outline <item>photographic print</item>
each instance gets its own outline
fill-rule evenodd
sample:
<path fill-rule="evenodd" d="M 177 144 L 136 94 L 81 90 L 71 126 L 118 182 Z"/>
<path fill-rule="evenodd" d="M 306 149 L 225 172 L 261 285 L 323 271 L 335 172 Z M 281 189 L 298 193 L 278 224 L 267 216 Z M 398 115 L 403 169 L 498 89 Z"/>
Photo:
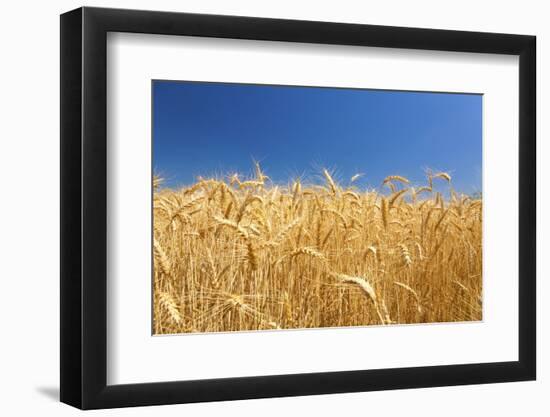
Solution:
<path fill-rule="evenodd" d="M 427 92 L 162 80 L 152 80 L 153 216 L 153 334 L 172 334 L 465 322 L 482 321 L 482 94 Z"/>

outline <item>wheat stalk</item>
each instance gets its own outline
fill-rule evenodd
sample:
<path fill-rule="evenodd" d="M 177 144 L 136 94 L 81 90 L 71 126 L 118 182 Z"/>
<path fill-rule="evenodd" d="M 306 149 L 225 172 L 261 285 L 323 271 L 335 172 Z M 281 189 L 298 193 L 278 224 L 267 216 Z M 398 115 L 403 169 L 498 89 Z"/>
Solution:
<path fill-rule="evenodd" d="M 179 309 L 176 302 L 170 294 L 166 292 L 159 292 L 159 299 L 162 306 L 166 309 L 170 316 L 171 320 L 177 324 L 181 324 L 182 318 Z"/>
<path fill-rule="evenodd" d="M 162 273 L 166 275 L 170 274 L 171 267 L 171 263 L 166 253 L 161 246 L 157 239 L 153 239 L 154 251 L 155 260 L 158 264 Z"/>

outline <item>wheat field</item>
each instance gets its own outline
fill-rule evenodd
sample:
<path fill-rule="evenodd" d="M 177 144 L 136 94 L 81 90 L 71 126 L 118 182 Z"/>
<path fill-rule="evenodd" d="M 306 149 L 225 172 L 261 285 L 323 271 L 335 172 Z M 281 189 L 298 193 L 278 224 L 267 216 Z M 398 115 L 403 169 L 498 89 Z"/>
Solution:
<path fill-rule="evenodd" d="M 335 181 L 329 171 L 322 170 L 322 182 L 308 184 L 295 180 L 285 187 L 273 184 L 256 163 L 254 176 L 246 180 L 234 175 L 223 178 L 199 179 L 193 185 L 176 190 L 162 188 L 162 180 L 155 176 L 153 201 L 154 237 L 153 317 L 155 334 L 266 330 L 467 321 L 482 320 L 482 200 L 454 193 L 450 174 L 427 172 L 426 184 L 413 188 L 408 179 L 397 175 L 388 176 L 376 190 L 361 191 L 354 184 L 360 175 L 354 175 L 345 187 Z"/>

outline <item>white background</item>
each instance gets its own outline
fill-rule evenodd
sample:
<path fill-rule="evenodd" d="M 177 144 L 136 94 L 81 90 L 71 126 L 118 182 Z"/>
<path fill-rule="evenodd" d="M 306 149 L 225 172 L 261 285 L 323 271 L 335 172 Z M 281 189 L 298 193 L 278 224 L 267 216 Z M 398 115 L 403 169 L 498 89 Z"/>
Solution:
<path fill-rule="evenodd" d="M 58 262 L 59 162 L 59 92 L 58 14 L 82 4 L 72 1 L 59 1 L 53 4 L 44 2 L 12 2 L 3 6 L 1 31 L 2 61 L 1 67 L 2 147 L 0 167 L 4 183 L 3 202 L 0 206 L 2 269 L 2 297 L 0 304 L 2 339 L 0 346 L 0 390 L 2 397 L 0 409 L 4 415 L 75 415 L 78 411 L 57 403 L 59 330 Z M 542 184 L 550 180 L 549 168 L 542 168 L 541 160 L 550 160 L 550 148 L 541 140 L 548 132 L 548 124 L 542 117 L 550 87 L 541 75 L 548 70 L 550 30 L 542 1 L 465 1 L 446 4 L 440 1 L 347 2 L 297 1 L 197 1 L 134 1 L 88 1 L 88 5 L 260 16 L 410 26 L 533 34 L 538 35 L 538 69 L 539 205 L 539 259 L 549 250 L 550 223 L 540 213 L 550 210 L 548 191 L 543 194 Z M 550 327 L 545 322 L 550 313 L 549 304 L 543 304 L 550 291 L 546 278 L 550 273 L 550 267 L 540 262 L 539 267 L 539 377 L 537 382 L 305 397 L 103 411 L 93 415 L 218 415 L 222 413 L 226 416 L 299 414 L 333 415 L 337 413 L 375 413 L 431 416 L 496 415 L 548 415 L 548 400 L 550 369 L 546 355 L 549 350 Z"/>
<path fill-rule="evenodd" d="M 332 371 L 508 361 L 517 361 L 518 211 L 518 57 L 511 56 L 300 44 L 127 34 L 111 34 L 108 39 L 108 244 L 108 384 L 117 384 Z M 241 332 L 151 337 L 151 190 L 151 79 L 173 79 L 414 90 L 483 93 L 483 177 L 484 221 L 483 282 L 484 302 L 483 323 L 444 323 L 423 325 L 265 332 Z M 349 346 L 362 354 L 341 354 Z M 208 358 L 208 367 L 201 361 L 190 358 Z M 504 240 L 501 230 L 508 230 Z"/>

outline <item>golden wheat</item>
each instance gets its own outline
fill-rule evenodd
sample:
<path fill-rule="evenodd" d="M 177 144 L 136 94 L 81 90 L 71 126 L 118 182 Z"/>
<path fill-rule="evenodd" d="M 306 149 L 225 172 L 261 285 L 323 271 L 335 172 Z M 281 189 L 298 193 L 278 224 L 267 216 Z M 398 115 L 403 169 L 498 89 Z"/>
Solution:
<path fill-rule="evenodd" d="M 324 185 L 306 183 L 302 180 L 291 181 L 287 187 L 274 184 L 255 162 L 255 177 L 242 179 L 236 173 L 224 179 L 199 178 L 196 183 L 181 189 L 165 189 L 159 176 L 153 179 L 154 236 L 153 240 L 154 278 L 154 330 L 156 334 L 377 325 L 482 320 L 482 200 L 458 195 L 452 187 L 450 174 L 442 172 L 427 174 L 428 185 L 417 184 L 414 189 L 407 178 L 396 175 L 387 176 L 382 183 L 391 190 L 363 191 L 353 186 L 338 184 L 328 170 L 323 170 Z M 437 192 L 433 186 L 434 179 L 440 179 Z M 351 184 L 359 178 L 358 174 L 352 177 Z"/>

